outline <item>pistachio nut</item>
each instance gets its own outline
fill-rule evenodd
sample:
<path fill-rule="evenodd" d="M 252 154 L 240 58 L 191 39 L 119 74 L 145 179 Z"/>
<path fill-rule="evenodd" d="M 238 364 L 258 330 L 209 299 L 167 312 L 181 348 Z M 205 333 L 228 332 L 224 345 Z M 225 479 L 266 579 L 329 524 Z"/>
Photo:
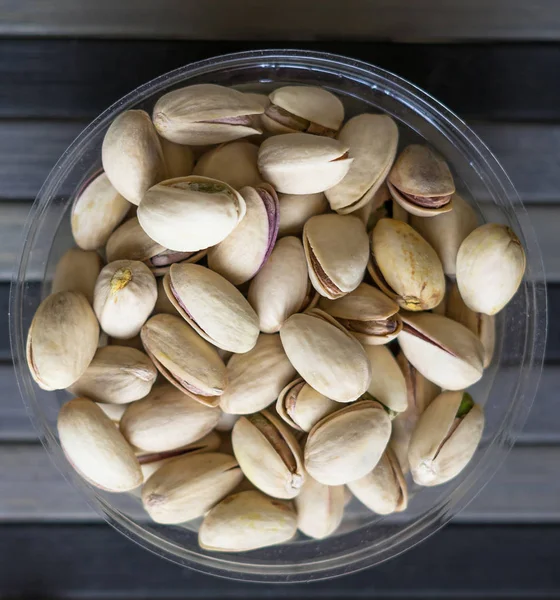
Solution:
<path fill-rule="evenodd" d="M 377 464 L 386 448 L 391 432 L 391 422 L 387 413 L 379 403 L 367 400 L 354 403 L 327 416 L 317 423 L 310 431 L 304 449 L 304 466 L 308 474 L 320 483 L 331 486 L 344 484 L 361 478 L 371 471 Z"/>
<path fill-rule="evenodd" d="M 64 253 L 57 264 L 53 278 L 52 289 L 52 293 L 64 291 L 69 291 L 80 292 L 86 297 L 91 305 L 93 302 L 93 295 L 96 281 L 102 268 L 102 261 L 100 255 L 93 251 L 86 251 L 76 248 L 71 248 Z"/>
<path fill-rule="evenodd" d="M 432 309 L 442 301 L 445 293 L 445 278 L 441 262 L 435 250 L 408 224 L 394 219 L 383 218 L 374 227 L 371 237 L 371 259 L 368 265 L 369 272 L 374 281 L 383 292 L 393 299 L 403 308 L 410 311 L 420 311 Z"/>
<path fill-rule="evenodd" d="M 170 301 L 164 288 L 163 282 L 163 278 L 159 277 L 156 279 L 157 285 L 157 299 L 154 308 L 153 314 L 159 314 L 164 313 L 176 316 L 179 316 L 179 313 L 175 307 Z"/>
<path fill-rule="evenodd" d="M 298 529 L 303 533 L 311 538 L 320 539 L 326 538 L 335 532 L 341 523 L 344 514 L 345 500 L 345 491 L 344 486 L 328 486 L 320 483 L 308 476 L 305 481 L 300 493 L 295 500 Z"/>
<path fill-rule="evenodd" d="M 328 212 L 329 206 L 324 193 L 311 194 L 298 195 L 292 194 L 279 194 L 279 228 L 278 237 L 289 236 L 301 236 L 305 224 L 310 217 Z"/>
<path fill-rule="evenodd" d="M 62 448 L 72 467 L 91 484 L 110 492 L 125 492 L 137 487 L 143 482 L 139 463 L 132 449 L 112 421 L 99 407 L 95 402 L 85 398 L 74 398 L 62 406 L 58 416 L 57 427 Z"/>
<path fill-rule="evenodd" d="M 309 276 L 314 287 L 319 294 L 330 299 L 336 299 L 356 289 L 362 280 L 368 263 L 369 249 L 368 237 L 363 223 L 356 217 L 348 215 L 326 214 L 312 217 L 306 222 L 303 232 L 303 243 L 308 265 Z"/>
<path fill-rule="evenodd" d="M 237 415 L 226 413 L 220 410 L 220 416 L 215 428 L 218 432 L 230 432 L 237 421 L 241 415 Z"/>
<path fill-rule="evenodd" d="M 327 190 L 325 194 L 332 209 L 341 214 L 351 213 L 363 207 L 368 203 L 385 180 L 394 161 L 397 149 L 399 135 L 397 126 L 390 116 L 378 114 L 361 114 L 350 119 L 341 130 L 337 139 L 349 148 L 348 156 L 354 160 L 347 174 L 338 184 Z"/>
<path fill-rule="evenodd" d="M 187 453 L 171 460 L 155 471 L 145 483 L 142 492 L 142 500 L 144 508 L 155 522 L 165 524 L 181 523 L 202 516 L 235 488 L 240 482 L 243 475 L 235 459 L 230 455 L 212 452 L 193 454 Z"/>
<path fill-rule="evenodd" d="M 421 416 L 411 438 L 408 455 L 413 480 L 420 485 L 431 486 L 445 483 L 459 474 L 466 466 L 474 454 L 482 436 L 484 425 L 484 416 L 481 406 L 475 403 L 470 395 L 461 390 L 444 392 L 434 399 Z"/>
<path fill-rule="evenodd" d="M 298 495 L 305 479 L 302 464 L 301 449 L 287 426 L 279 419 L 267 411 L 241 417 L 234 425 L 231 436 L 234 454 L 244 475 L 259 489 L 273 497 L 285 499 L 291 499 Z"/>
<path fill-rule="evenodd" d="M 175 143 L 194 145 L 218 144 L 261 133 L 254 118 L 265 110 L 260 103 L 237 90 L 213 84 L 198 84 L 173 90 L 159 98 L 154 107 L 153 116 L 154 125 L 161 136 Z"/>
<path fill-rule="evenodd" d="M 255 346 L 259 333 L 258 317 L 249 303 L 238 289 L 226 279 L 208 268 L 194 264 L 171 265 L 169 273 L 165 276 L 163 285 L 169 299 L 178 312 L 201 337 L 219 348 L 236 353 L 246 353 Z"/>
<path fill-rule="evenodd" d="M 452 196 L 455 192 L 455 186 L 452 174 L 446 162 L 442 156 L 430 147 L 425 145 L 412 144 L 406 147 L 397 158 L 388 176 L 388 186 L 395 201 L 408 212 L 415 215 L 427 217 L 435 216 L 453 209 Z"/>
<path fill-rule="evenodd" d="M 320 393 L 337 402 L 352 402 L 365 393 L 370 383 L 372 375 L 369 359 L 360 343 L 352 336 L 335 320 L 324 312 L 317 309 L 310 309 L 307 313 L 293 315 L 286 320 L 280 331 L 281 342 L 290 362 L 307 383 Z"/>
<path fill-rule="evenodd" d="M 422 375 L 443 389 L 456 390 L 465 388 L 473 384 L 481 378 L 483 373 L 484 349 L 479 339 L 465 326 L 446 317 L 430 313 L 402 313 L 404 328 L 398 338 L 399 345 L 408 360 Z"/>
<path fill-rule="evenodd" d="M 289 133 L 271 137 L 264 141 L 259 149 L 258 162 L 259 170 L 266 181 L 270 182 L 278 192 L 289 194 L 310 194 L 322 192 L 332 187 L 341 181 L 347 173 L 354 159 L 348 158 L 348 147 L 336 140 L 320 136 L 303 133 Z"/>
<path fill-rule="evenodd" d="M 396 338 L 402 329 L 402 321 L 398 313 L 399 307 L 397 303 L 378 289 L 365 283 L 360 283 L 356 289 L 348 294 L 335 300 L 321 298 L 318 307 L 333 317 L 351 333 L 354 337 L 364 345 L 380 345 L 385 344 Z"/>
<path fill-rule="evenodd" d="M 168 178 L 173 178 L 189 176 L 193 173 L 194 165 L 194 155 L 193 151 L 190 147 L 183 144 L 177 144 L 160 136 L 160 141 L 167 170 L 167 174 Z"/>
<path fill-rule="evenodd" d="M 405 411 L 408 403 L 406 382 L 400 367 L 390 350 L 385 346 L 365 346 L 365 351 L 371 364 L 372 377 L 368 388 L 368 392 L 372 397 L 386 408 L 393 417 Z"/>
<path fill-rule="evenodd" d="M 141 338 L 146 351 L 162 375 L 171 383 L 185 394 L 208 406 L 218 406 L 220 396 L 225 391 L 227 380 L 226 367 L 214 348 L 202 338 L 180 317 L 166 314 L 159 314 L 150 318 L 142 328 Z"/>
<path fill-rule="evenodd" d="M 96 351 L 99 337 L 99 327 L 93 311 L 85 296 L 76 292 L 65 291 L 52 294 L 43 300 L 35 313 L 28 332 L 26 348 L 27 362 L 31 375 L 40 388 L 46 390 L 65 389 L 79 379 L 88 367 Z"/>
<path fill-rule="evenodd" d="M 287 542 L 295 535 L 297 526 L 296 514 L 290 503 L 270 498 L 258 491 L 248 490 L 229 496 L 209 511 L 204 518 L 199 530 L 198 541 L 201 548 L 215 552 L 223 551 L 228 552 L 236 552 L 253 550 L 273 545 Z"/>
<path fill-rule="evenodd" d="M 245 216 L 245 202 L 242 196 L 227 184 L 212 179 L 195 176 L 165 180 L 149 189 L 138 208 L 138 220 L 147 235 L 167 249 L 180 252 L 197 252 L 215 245 L 225 239 L 237 226 Z"/>
<path fill-rule="evenodd" d="M 246 206 L 246 213 L 244 218 L 234 230 L 222 241 L 208 251 L 208 266 L 213 270 L 222 275 L 235 285 L 240 285 L 255 276 L 269 257 L 277 237 L 279 221 L 278 199 L 273 188 L 267 184 L 262 183 L 257 187 L 244 187 L 240 192 Z"/>
<path fill-rule="evenodd" d="M 167 174 L 163 153 L 159 139 L 153 124 L 148 114 L 142 110 L 128 110 L 117 116 L 108 129 L 105 135 L 102 146 L 102 161 L 104 170 L 110 182 L 119 194 L 133 204 L 138 205 L 147 190 L 160 181 L 166 178 Z"/>
<path fill-rule="evenodd" d="M 118 427 L 121 419 L 128 405 L 122 404 L 110 404 L 99 402 L 98 401 L 97 405 L 110 419 L 114 423 L 116 427 Z"/>
<path fill-rule="evenodd" d="M 260 334 L 255 347 L 245 354 L 236 354 L 232 356 L 227 365 L 228 384 L 220 399 L 220 407 L 224 412 L 232 414 L 248 414 L 262 410 L 274 402 L 287 383 L 295 377 L 296 371 L 285 354 L 279 334 Z"/>
<path fill-rule="evenodd" d="M 110 263 L 102 269 L 95 286 L 93 306 L 102 329 L 109 335 L 115 338 L 130 338 L 138 334 L 141 328 L 154 308 L 157 296 L 157 288 L 155 278 L 146 265 L 138 261 L 120 260 Z"/>
<path fill-rule="evenodd" d="M 495 315 L 510 301 L 517 291 L 522 281 L 526 266 L 525 252 L 516 234 L 508 226 L 492 223 L 488 223 L 476 229 L 466 237 L 459 249 L 457 256 L 456 275 L 458 287 L 465 304 L 473 311 L 490 315 Z"/>

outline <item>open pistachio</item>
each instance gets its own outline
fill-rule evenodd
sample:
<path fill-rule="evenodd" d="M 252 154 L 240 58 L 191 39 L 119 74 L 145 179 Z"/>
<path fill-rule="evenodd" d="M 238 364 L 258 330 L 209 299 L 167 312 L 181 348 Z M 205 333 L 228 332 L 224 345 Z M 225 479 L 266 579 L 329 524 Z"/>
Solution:
<path fill-rule="evenodd" d="M 84 295 L 76 292 L 65 291 L 52 294 L 43 300 L 35 313 L 28 332 L 26 349 L 27 361 L 32 377 L 41 388 L 47 390 L 64 389 L 71 385 L 81 377 L 90 363 L 96 351 L 99 337 L 99 327 L 93 310 Z"/>
<path fill-rule="evenodd" d="M 279 194 L 279 228 L 278 237 L 289 236 L 301 236 L 304 226 L 308 219 L 316 215 L 322 214 L 328 211 L 329 205 L 323 192 L 322 193 L 298 195 L 294 194 Z"/>
<path fill-rule="evenodd" d="M 303 243 L 308 265 L 309 276 L 314 287 L 319 294 L 330 299 L 336 299 L 356 289 L 362 280 L 367 265 L 369 253 L 368 237 L 362 222 L 357 217 L 332 214 L 325 214 L 312 217 L 305 224 L 303 234 Z"/>
<path fill-rule="evenodd" d="M 431 486 L 445 483 L 460 473 L 470 461 L 476 450 L 482 436 L 484 425 L 484 415 L 481 407 L 473 401 L 472 396 L 462 391 L 445 391 L 434 399 L 421 416 L 411 438 L 408 456 L 414 481 L 420 485 Z"/>
<path fill-rule="evenodd" d="M 109 335 L 116 338 L 130 338 L 138 334 L 142 326 L 154 308 L 157 296 L 157 288 L 155 278 L 146 265 L 138 261 L 120 260 L 110 263 L 102 269 L 95 286 L 93 306 L 102 329 Z"/>
<path fill-rule="evenodd" d="M 343 486 L 328 486 L 320 483 L 308 476 L 305 481 L 300 493 L 295 500 L 298 528 L 303 534 L 316 539 L 324 539 L 336 531 L 342 521 L 345 504 L 345 490 Z"/>
<path fill-rule="evenodd" d="M 271 183 L 278 192 L 289 194 L 310 194 L 322 192 L 340 182 L 348 171 L 353 160 L 347 157 L 348 147 L 336 140 L 320 136 L 302 133 L 290 133 L 271 137 L 264 141 L 259 149 L 258 162 L 259 169 L 265 180 Z"/>
<path fill-rule="evenodd" d="M 258 488 L 269 495 L 277 498 L 290 499 L 298 495 L 304 481 L 301 452 L 299 445 L 287 426 L 277 418 L 267 411 L 241 417 L 235 424 L 232 431 L 232 443 L 235 456 L 244 475 Z"/>
<path fill-rule="evenodd" d="M 407 394 L 406 383 L 402 372 L 394 356 L 386 346 L 366 346 L 365 351 L 371 364 L 372 377 L 368 389 L 368 393 L 388 410 L 390 415 L 394 416 L 405 411 L 407 407 Z"/>
<path fill-rule="evenodd" d="M 168 178 L 174 178 L 188 176 L 192 174 L 194 166 L 194 155 L 193 151 L 190 147 L 183 144 L 177 144 L 160 136 L 160 141 L 167 170 L 167 174 Z"/>
<path fill-rule="evenodd" d="M 341 130 L 337 139 L 349 148 L 348 156 L 354 159 L 348 172 L 341 182 L 326 191 L 325 194 L 332 209 L 342 214 L 351 213 L 365 206 L 373 197 L 386 178 L 395 158 L 398 142 L 398 129 L 392 118 L 386 115 L 376 114 L 363 114 L 354 117 L 347 122 Z"/>
<path fill-rule="evenodd" d="M 374 227 L 371 237 L 371 259 L 368 265 L 369 272 L 374 281 L 385 294 L 392 298 L 403 308 L 410 311 L 430 310 L 440 303 L 445 293 L 445 278 L 441 262 L 434 249 L 409 225 L 395 219 L 382 218 Z"/>
<path fill-rule="evenodd" d="M 391 193 L 396 202 L 408 212 L 414 215 L 428 217 L 438 215 L 453 209 L 452 196 L 455 192 L 455 186 L 451 172 L 446 162 L 436 151 L 425 145 L 412 144 L 406 147 L 397 158 L 388 176 L 388 185 Z"/>
<path fill-rule="evenodd" d="M 92 305 L 95 284 L 102 267 L 102 261 L 100 255 L 93 251 L 86 251 L 76 248 L 71 248 L 64 253 L 57 264 L 53 278 L 52 289 L 52 293 L 64 291 L 72 291 L 82 293 Z"/>
<path fill-rule="evenodd" d="M 473 311 L 490 315 L 498 313 L 511 299 L 517 291 L 522 281 L 526 266 L 525 252 L 516 234 L 508 226 L 492 223 L 488 223 L 476 229 L 466 237 L 459 249 L 457 256 L 456 274 L 458 287 L 465 304 Z"/>
<path fill-rule="evenodd" d="M 209 511 L 199 529 L 198 541 L 201 548 L 215 552 L 223 551 L 228 552 L 237 552 L 253 550 L 289 541 L 295 535 L 297 525 L 296 514 L 290 503 L 270 498 L 258 491 L 248 490 L 229 496 Z"/>
<path fill-rule="evenodd" d="M 225 182 L 237 190 L 247 186 L 257 186 L 262 180 L 257 165 L 258 147 L 250 142 L 242 140 L 224 144 L 207 152 L 200 157 L 193 171 L 194 175 L 204 176 Z"/>
<path fill-rule="evenodd" d="M 386 448 L 391 432 L 391 422 L 387 413 L 379 403 L 368 400 L 354 403 L 327 416 L 317 423 L 310 431 L 304 448 L 304 461 L 305 469 L 315 480 L 326 485 L 341 485 L 363 477 L 375 467 Z"/>
<path fill-rule="evenodd" d="M 218 144 L 253 135 L 262 133 L 255 123 L 255 115 L 263 114 L 264 108 L 258 102 L 239 91 L 213 84 L 198 84 L 173 90 L 159 98 L 154 107 L 153 116 L 154 125 L 161 136 L 176 143 L 194 145 Z"/>
<path fill-rule="evenodd" d="M 180 265 L 172 265 L 169 272 L 164 279 L 164 286 L 168 297 L 179 313 L 199 335 L 214 345 L 231 352 L 244 353 L 250 350 L 255 346 L 259 333 L 258 318 L 255 312 L 240 291 L 225 278 L 205 267 L 193 264 L 184 264 Z"/>
<path fill-rule="evenodd" d="M 399 345 L 406 357 L 415 368 L 428 379 L 444 389 L 453 390 L 463 389 L 473 384 L 481 378 L 483 373 L 484 349 L 479 339 L 466 327 L 444 316 L 428 313 L 403 313 L 402 317 L 404 324 L 403 330 L 398 338 Z"/>
<path fill-rule="evenodd" d="M 185 394 L 208 406 L 217 406 L 220 396 L 224 391 L 227 382 L 226 367 L 214 348 L 197 334 L 181 317 L 164 314 L 159 314 L 150 318 L 142 328 L 141 339 L 148 354 L 161 374 L 171 383 Z"/>
<path fill-rule="evenodd" d="M 307 383 L 317 391 L 337 402 L 351 402 L 357 399 L 367 390 L 372 376 L 370 363 L 362 346 L 335 320 L 324 312 L 317 309 L 310 309 L 306 314 L 295 314 L 288 318 L 280 330 L 281 341 L 290 362 Z"/>

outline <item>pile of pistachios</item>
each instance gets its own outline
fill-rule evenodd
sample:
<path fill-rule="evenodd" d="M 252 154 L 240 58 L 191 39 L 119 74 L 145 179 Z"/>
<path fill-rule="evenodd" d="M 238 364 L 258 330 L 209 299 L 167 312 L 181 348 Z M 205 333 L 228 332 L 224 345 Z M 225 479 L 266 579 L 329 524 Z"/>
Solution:
<path fill-rule="evenodd" d="M 199 546 L 212 551 L 244 551 L 289 541 L 297 532 L 323 539 L 337 531 L 351 495 L 381 516 L 407 508 L 407 481 L 426 487 L 445 483 L 460 473 L 475 453 L 484 429 L 483 409 L 466 390 L 480 379 L 493 358 L 495 316 L 516 293 L 525 272 L 525 254 L 518 238 L 507 225 L 479 223 L 474 210 L 457 192 L 447 161 L 428 145 L 412 144 L 399 151 L 399 128 L 390 116 L 362 113 L 345 121 L 344 105 L 333 93 L 320 87 L 283 86 L 266 96 L 204 83 L 174 90 L 157 99 L 151 116 L 141 109 L 122 112 L 109 126 L 102 145 L 102 171 L 95 174 L 76 192 L 70 215 L 75 245 L 58 262 L 51 293 L 39 306 L 28 332 L 27 357 L 32 377 L 43 390 L 67 389 L 74 397 L 60 409 L 58 425 L 61 446 L 74 469 L 91 484 L 109 492 L 135 492 L 151 519 L 160 524 L 180 524 L 199 518 Z"/>

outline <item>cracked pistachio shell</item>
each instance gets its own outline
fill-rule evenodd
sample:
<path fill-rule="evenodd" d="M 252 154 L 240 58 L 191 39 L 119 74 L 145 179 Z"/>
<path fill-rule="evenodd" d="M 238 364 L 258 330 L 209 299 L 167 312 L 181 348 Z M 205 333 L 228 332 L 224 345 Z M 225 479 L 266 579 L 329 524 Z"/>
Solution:
<path fill-rule="evenodd" d="M 199 335 L 212 344 L 227 351 L 238 353 L 246 353 L 255 346 L 259 333 L 258 318 L 254 310 L 239 290 L 224 277 L 205 267 L 193 264 L 171 265 L 169 273 L 165 276 L 163 284 L 169 299 L 178 312 Z"/>
<path fill-rule="evenodd" d="M 302 133 L 290 133 L 271 137 L 264 141 L 260 147 L 258 158 L 258 167 L 264 179 L 272 184 L 278 192 L 289 194 L 312 194 L 322 192 L 340 182 L 347 173 L 353 160 L 347 157 L 348 147 L 336 140 L 320 136 Z"/>
<path fill-rule="evenodd" d="M 399 345 L 408 360 L 425 377 L 443 389 L 454 390 L 464 389 L 475 383 L 482 377 L 483 371 L 484 349 L 479 339 L 463 325 L 443 316 L 430 313 L 402 313 L 404 328 L 398 338 Z"/>
<path fill-rule="evenodd" d="M 73 468 L 92 485 L 110 492 L 123 492 L 132 490 L 142 484 L 142 475 L 139 463 L 133 451 L 112 421 L 95 402 L 85 398 L 74 398 L 62 406 L 58 416 L 57 426 L 62 449 Z"/>
<path fill-rule="evenodd" d="M 337 139 L 349 148 L 348 156 L 354 159 L 349 171 L 342 181 L 325 192 L 327 198 L 332 209 L 342 214 L 351 213 L 365 206 L 373 197 L 386 178 L 396 156 L 399 135 L 397 126 L 390 116 L 377 114 L 363 114 L 352 118 L 344 126 L 338 134 Z"/>
<path fill-rule="evenodd" d="M 107 415 L 114 424 L 118 427 L 121 419 L 128 405 L 120 404 L 109 404 L 100 402 L 96 402 L 97 406 Z"/>
<path fill-rule="evenodd" d="M 420 311 L 432 309 L 442 301 L 445 293 L 445 278 L 441 262 L 435 250 L 408 224 L 394 219 L 383 218 L 377 223 L 372 232 L 371 258 L 368 269 L 373 279 L 382 291 L 392 298 L 403 308 L 410 311 Z"/>
<path fill-rule="evenodd" d="M 455 192 L 455 186 L 451 172 L 443 157 L 431 148 L 425 145 L 412 144 L 406 147 L 397 158 L 388 176 L 388 186 L 392 196 L 397 203 L 408 212 L 414 215 L 422 217 L 432 217 L 452 210 L 453 206 L 452 197 Z"/>
<path fill-rule="evenodd" d="M 71 387 L 69 391 L 78 396 L 85 396 L 97 402 L 124 404 L 138 400 L 146 396 L 152 388 L 157 376 L 157 370 L 147 355 L 136 349 L 123 346 L 113 345 L 99 348 L 85 372 Z"/>
<path fill-rule="evenodd" d="M 257 274 L 270 255 L 276 241 L 279 222 L 279 212 L 278 201 L 275 190 L 267 184 L 263 183 L 256 187 L 244 187 L 240 192 L 246 206 L 246 213 L 244 218 L 234 230 L 222 241 L 208 251 L 208 266 L 235 285 L 239 285 L 246 282 Z"/>
<path fill-rule="evenodd" d="M 406 509 L 408 501 L 407 485 L 397 458 L 391 449 L 387 448 L 375 468 L 369 473 L 356 481 L 348 482 L 348 488 L 365 506 L 375 513 L 385 515 L 397 512 L 401 512 Z"/>
<path fill-rule="evenodd" d="M 235 459 L 230 455 L 212 452 L 182 455 L 168 462 L 158 469 L 145 483 L 142 492 L 142 500 L 144 508 L 155 522 L 165 524 L 173 524 L 185 522 L 202 516 L 235 488 L 242 479 L 243 475 Z"/>
<path fill-rule="evenodd" d="M 481 439 L 484 427 L 484 416 L 481 406 L 473 402 L 469 395 L 461 391 L 445 391 L 434 399 L 421 416 L 412 436 L 408 454 L 413 480 L 420 485 L 431 486 L 444 483 L 456 476 L 464 469 L 474 454 Z"/>
<path fill-rule="evenodd" d="M 57 264 L 53 278 L 52 289 L 52 293 L 64 291 L 70 291 L 79 292 L 83 294 L 92 305 L 93 302 L 93 295 L 96 281 L 102 267 L 102 261 L 100 255 L 93 251 L 86 251 L 76 248 L 71 248 L 64 253 Z"/>
<path fill-rule="evenodd" d="M 244 475 L 259 489 L 274 498 L 291 499 L 298 495 L 305 479 L 302 464 L 301 450 L 297 441 L 286 425 L 279 419 L 267 411 L 241 417 L 234 425 L 231 436 L 234 454 Z"/>
<path fill-rule="evenodd" d="M 300 493 L 295 500 L 298 528 L 303 534 L 316 539 L 323 539 L 334 533 L 342 522 L 345 504 L 345 491 L 344 486 L 328 486 L 315 481 L 312 477 L 307 477 Z"/>
<path fill-rule="evenodd" d="M 28 364 L 32 377 L 41 388 L 47 390 L 64 389 L 71 385 L 81 377 L 90 363 L 96 351 L 99 337 L 99 327 L 93 311 L 85 296 L 76 292 L 65 291 L 52 294 L 43 300 L 35 313 L 28 332 L 26 351 Z"/>
<path fill-rule="evenodd" d="M 228 384 L 220 399 L 220 407 L 224 412 L 232 414 L 248 414 L 262 410 L 274 402 L 282 390 L 296 375 L 296 371 L 285 354 L 279 334 L 260 334 L 254 348 L 245 354 L 234 354 L 227 364 Z"/>
<path fill-rule="evenodd" d="M 390 350 L 385 346 L 365 346 L 365 350 L 370 362 L 372 374 L 372 378 L 367 392 L 376 400 L 389 410 L 391 414 L 404 412 L 406 410 L 408 401 L 407 394 L 406 382 L 400 367 Z"/>
<path fill-rule="evenodd" d="M 380 404 L 369 400 L 354 403 L 329 415 L 317 423 L 309 433 L 304 450 L 304 464 L 306 472 L 317 481 L 326 485 L 341 485 L 365 476 L 376 466 L 386 448 L 391 432 L 391 422 L 389 416 Z"/>
<path fill-rule="evenodd" d="M 492 223 L 488 223 L 476 229 L 466 237 L 459 249 L 457 256 L 456 275 L 458 287 L 465 304 L 473 311 L 490 315 L 494 315 L 504 308 L 517 291 L 522 281 L 526 266 L 525 252 L 516 234 L 508 226 Z"/>
<path fill-rule="evenodd" d="M 336 299 L 356 289 L 363 279 L 369 256 L 369 245 L 368 238 L 364 225 L 358 218 L 349 215 L 326 214 L 311 217 L 304 226 L 303 235 L 303 243 L 308 265 L 309 276 L 314 287 L 319 294 L 330 299 Z"/>
<path fill-rule="evenodd" d="M 112 232 L 124 218 L 128 212 L 131 205 L 113 186 L 105 173 L 100 173 L 87 182 L 74 201 L 71 211 L 71 227 L 73 236 L 76 243 L 82 250 L 96 250 L 104 246 Z"/>
<path fill-rule="evenodd" d="M 151 452 L 163 452 L 180 448 L 201 439 L 213 429 L 218 421 L 220 414 L 220 409 L 206 406 L 187 396 L 170 384 L 165 383 L 155 387 L 145 398 L 131 404 L 127 409 L 120 422 L 120 430 L 129 443 L 136 448 Z"/>
<path fill-rule="evenodd" d="M 254 116 L 262 114 L 265 110 L 260 103 L 237 90 L 213 84 L 199 84 L 173 90 L 159 98 L 154 107 L 153 116 L 154 125 L 161 136 L 175 143 L 194 145 L 218 144 L 261 133 Z"/>
<path fill-rule="evenodd" d="M 336 300 L 321 298 L 319 302 L 319 308 L 335 318 L 342 325 L 359 341 L 365 345 L 383 345 L 396 338 L 402 329 L 402 320 L 398 314 L 399 308 L 398 304 L 378 289 L 365 283 L 361 283 L 356 289 L 348 294 Z"/>
<path fill-rule="evenodd" d="M 250 490 L 237 493 L 226 498 L 212 509 L 205 517 L 199 529 L 198 541 L 201 548 L 215 552 L 237 552 L 254 550 L 273 545 L 287 542 L 295 535 L 297 526 L 297 518 L 291 503 L 270 498 L 258 491 Z"/>
<path fill-rule="evenodd" d="M 366 392 L 372 377 L 370 362 L 363 348 L 357 340 L 353 337 L 335 320 L 324 312 L 317 309 L 312 309 L 304 314 L 295 314 L 288 318 L 280 330 L 282 344 L 290 362 L 305 381 L 318 392 L 337 402 L 352 402 Z"/>
<path fill-rule="evenodd" d="M 105 135 L 102 146 L 102 158 L 103 168 L 110 182 L 119 194 L 133 204 L 138 205 L 147 190 L 160 181 L 167 178 L 166 167 L 160 142 L 153 124 L 148 114 L 141 110 L 128 110 L 117 116 L 110 126 Z"/>
<path fill-rule="evenodd" d="M 157 295 L 157 288 L 155 278 L 146 265 L 138 261 L 120 260 L 110 263 L 102 269 L 95 286 L 93 307 L 102 329 L 109 335 L 115 338 L 131 338 L 138 334 L 143 325 L 155 306 Z"/>
<path fill-rule="evenodd" d="M 177 144 L 162 137 L 159 137 L 167 170 L 167 174 L 168 178 L 174 178 L 188 176 L 192 174 L 194 166 L 194 155 L 193 151 L 189 146 L 182 144 Z"/>
<path fill-rule="evenodd" d="M 324 193 L 298 195 L 294 194 L 279 194 L 279 228 L 278 237 L 290 236 L 301 236 L 304 226 L 308 219 L 316 215 L 322 214 L 328 211 L 329 206 Z"/>
<path fill-rule="evenodd" d="M 200 337 L 181 317 L 164 314 L 159 314 L 150 318 L 142 328 L 141 338 L 146 351 L 161 374 L 178 389 L 188 396 L 208 406 L 217 406 L 220 396 L 226 387 L 227 380 L 226 367 L 213 346 Z"/>

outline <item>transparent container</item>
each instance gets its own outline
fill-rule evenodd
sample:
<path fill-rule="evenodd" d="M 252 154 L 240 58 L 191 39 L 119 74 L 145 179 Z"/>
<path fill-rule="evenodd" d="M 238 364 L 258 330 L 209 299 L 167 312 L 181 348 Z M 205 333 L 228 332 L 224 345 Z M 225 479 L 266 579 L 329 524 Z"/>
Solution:
<path fill-rule="evenodd" d="M 491 152 L 461 120 L 426 93 L 393 74 L 367 64 L 334 55 L 302 51 L 271 51 L 232 54 L 188 65 L 145 84 L 113 105 L 87 127 L 62 156 L 40 191 L 27 222 L 21 259 L 12 284 L 10 314 L 12 350 L 22 397 L 46 449 L 61 472 L 81 491 L 87 501 L 115 528 L 144 547 L 168 559 L 200 571 L 234 579 L 276 582 L 291 582 L 324 579 L 370 567 L 403 552 L 439 529 L 472 500 L 501 465 L 524 423 L 536 392 L 543 361 L 546 331 L 546 289 L 541 254 L 527 214 L 510 180 Z M 461 194 L 472 202 L 482 220 L 506 222 L 520 238 L 527 252 L 527 272 L 518 294 L 497 319 L 497 345 L 493 363 L 472 394 L 485 406 L 487 422 L 482 443 L 471 463 L 458 477 L 442 487 L 420 489 L 411 488 L 412 496 L 407 512 L 384 518 L 372 514 L 355 499 L 347 508 L 345 519 L 337 534 L 323 541 L 308 540 L 303 534 L 288 544 L 246 553 L 228 554 L 203 551 L 197 545 L 197 522 L 181 526 L 160 526 L 149 521 L 136 494 L 110 495 L 90 486 L 72 470 L 63 455 L 56 434 L 56 418 L 60 405 L 70 397 L 66 392 L 44 392 L 35 385 L 25 363 L 25 341 L 29 325 L 39 303 L 50 291 L 53 269 L 62 253 L 72 245 L 68 212 L 77 189 L 101 166 L 100 151 L 105 130 L 120 111 L 140 107 L 150 112 L 157 98 L 175 87 L 206 82 L 255 90 L 290 83 L 322 85 L 341 96 L 349 113 L 382 111 L 393 116 L 401 128 L 401 145 L 421 137 L 441 152 L 451 165 Z"/>

